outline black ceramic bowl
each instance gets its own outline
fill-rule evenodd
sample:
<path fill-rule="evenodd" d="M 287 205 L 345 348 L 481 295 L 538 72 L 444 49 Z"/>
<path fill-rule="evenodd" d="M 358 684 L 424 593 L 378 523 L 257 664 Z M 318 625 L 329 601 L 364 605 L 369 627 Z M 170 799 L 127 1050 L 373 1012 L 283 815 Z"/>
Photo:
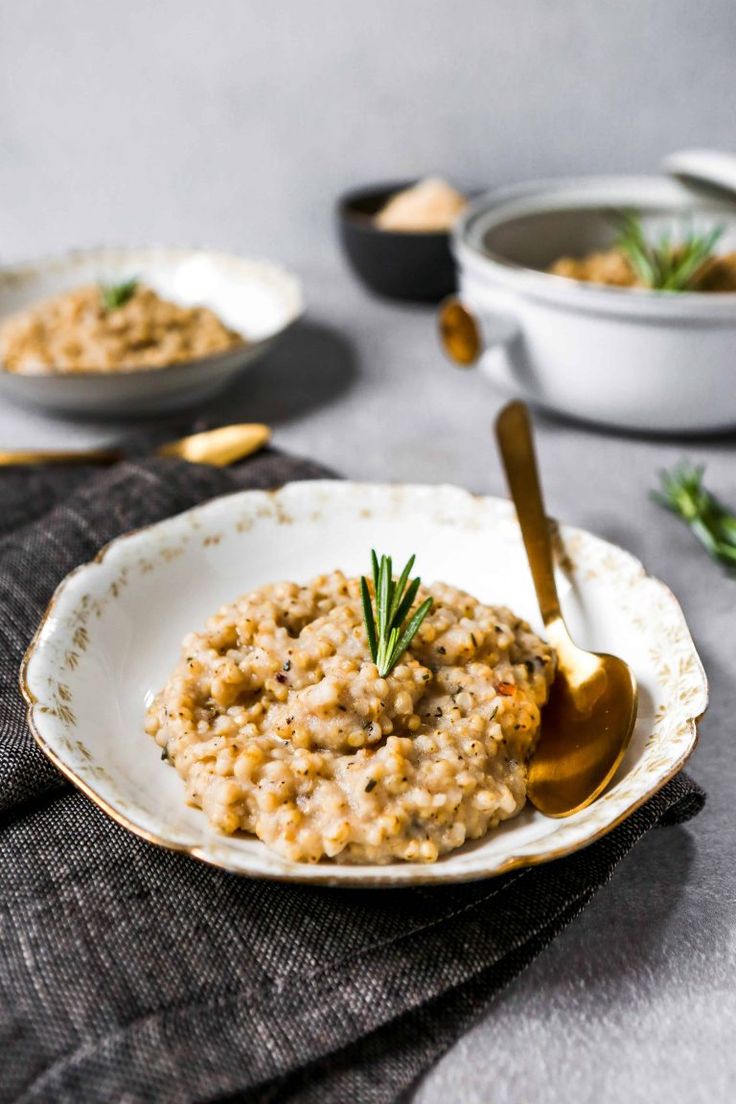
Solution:
<path fill-rule="evenodd" d="M 348 192 L 338 200 L 337 213 L 340 240 L 351 267 L 360 280 L 374 292 L 387 297 L 405 300 L 437 302 L 456 290 L 456 270 L 450 247 L 450 234 L 446 232 L 400 232 L 383 230 L 376 226 L 373 217 L 392 195 L 416 182 L 404 181 L 396 183 L 370 186 Z"/>

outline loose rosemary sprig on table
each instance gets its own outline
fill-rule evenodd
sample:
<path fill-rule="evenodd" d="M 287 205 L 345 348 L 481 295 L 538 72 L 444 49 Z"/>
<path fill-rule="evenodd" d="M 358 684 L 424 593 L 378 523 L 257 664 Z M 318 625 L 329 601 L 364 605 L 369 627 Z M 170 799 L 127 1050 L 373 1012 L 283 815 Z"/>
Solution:
<path fill-rule="evenodd" d="M 421 581 L 418 577 L 409 582 L 409 576 L 415 561 L 415 555 L 411 556 L 397 581 L 393 581 L 391 557 L 382 555 L 379 562 L 376 552 L 371 550 L 372 570 L 375 593 L 375 616 L 367 580 L 361 576 L 361 588 L 365 622 L 371 656 L 382 678 L 388 674 L 409 646 L 432 606 L 432 597 L 427 598 L 415 611 L 409 622 L 405 623 L 417 594 Z"/>
<path fill-rule="evenodd" d="M 698 234 L 692 226 L 684 227 L 680 236 L 674 239 L 668 234 L 662 234 L 657 241 L 648 240 L 639 216 L 631 212 L 622 212 L 618 220 L 620 232 L 616 243 L 619 250 L 625 255 L 634 271 L 645 286 L 652 289 L 671 291 L 685 291 L 691 288 L 693 279 L 702 266 L 712 257 L 715 246 L 724 231 L 724 226 L 719 226 L 706 233 Z"/>
<path fill-rule="evenodd" d="M 691 465 L 688 461 L 683 461 L 670 472 L 660 472 L 662 491 L 652 493 L 655 501 L 672 511 L 685 521 L 713 558 L 736 569 L 736 516 L 703 486 L 704 467 Z"/>
<path fill-rule="evenodd" d="M 138 279 L 134 277 L 126 281 L 116 284 L 108 284 L 100 283 L 99 288 L 102 301 L 105 310 L 112 311 L 124 306 L 132 297 L 135 293 L 138 283 Z"/>

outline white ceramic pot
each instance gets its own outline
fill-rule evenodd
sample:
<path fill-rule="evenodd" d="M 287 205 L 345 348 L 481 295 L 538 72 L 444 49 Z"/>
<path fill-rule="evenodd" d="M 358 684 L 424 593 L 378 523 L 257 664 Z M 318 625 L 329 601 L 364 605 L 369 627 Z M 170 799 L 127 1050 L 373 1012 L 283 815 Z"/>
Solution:
<path fill-rule="evenodd" d="M 135 277 L 154 288 L 160 295 L 184 306 L 201 305 L 210 307 L 226 324 L 244 336 L 247 343 L 223 353 L 152 369 L 26 374 L 11 372 L 0 363 L 0 396 L 56 413 L 100 417 L 121 417 L 156 414 L 201 403 L 227 385 L 233 378 L 260 358 L 303 311 L 303 298 L 299 279 L 275 265 L 205 249 L 155 248 L 103 248 L 82 250 L 0 269 L 0 321 L 58 293 L 89 283 L 115 283 Z"/>
<path fill-rule="evenodd" d="M 665 177 L 593 177 L 539 182 L 493 192 L 474 202 L 460 221 L 453 237 L 459 272 L 459 298 L 440 307 L 440 333 L 449 355 L 467 365 L 475 363 L 496 386 L 538 405 L 583 420 L 636 431 L 690 433 L 722 430 L 736 426 L 736 293 L 673 293 L 585 284 L 543 271 L 560 255 L 577 255 L 609 245 L 615 236 L 614 211 L 635 208 L 651 229 L 674 225 L 685 212 L 692 212 L 696 225 L 725 227 L 718 251 L 736 250 L 736 203 L 710 197 Z"/>

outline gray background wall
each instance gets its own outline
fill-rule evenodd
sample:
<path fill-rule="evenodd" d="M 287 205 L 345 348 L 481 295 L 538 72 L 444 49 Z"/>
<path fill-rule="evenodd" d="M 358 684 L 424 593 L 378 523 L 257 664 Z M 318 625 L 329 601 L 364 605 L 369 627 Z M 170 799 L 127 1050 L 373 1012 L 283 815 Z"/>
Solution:
<path fill-rule="evenodd" d="M 292 262 L 331 263 L 330 202 L 339 190 L 356 182 L 439 171 L 476 188 L 542 174 L 655 168 L 662 153 L 686 145 L 734 146 L 733 62 L 736 39 L 736 4 L 729 0 L 309 0 L 131 0 L 117 5 L 92 0 L 6 0 L 0 7 L 0 258 L 9 259 L 75 244 L 158 240 L 227 246 Z"/>

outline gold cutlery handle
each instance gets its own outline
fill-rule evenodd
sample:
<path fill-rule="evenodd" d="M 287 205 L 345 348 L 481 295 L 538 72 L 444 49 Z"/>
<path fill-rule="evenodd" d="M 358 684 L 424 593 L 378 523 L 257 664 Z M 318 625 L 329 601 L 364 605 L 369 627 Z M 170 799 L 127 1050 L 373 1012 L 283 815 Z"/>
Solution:
<path fill-rule="evenodd" d="M 178 458 L 189 462 L 225 467 L 240 460 L 264 447 L 270 441 L 271 431 L 268 426 L 258 423 L 248 423 L 223 426 L 165 443 L 154 450 L 154 455 Z M 54 464 L 108 464 L 124 459 L 126 454 L 119 449 L 103 448 L 94 448 L 83 450 L 0 450 L 0 467 Z"/>
<path fill-rule="evenodd" d="M 200 463 L 223 467 L 230 465 L 261 449 L 270 441 L 271 431 L 268 426 L 258 423 L 242 423 L 228 425 L 199 433 L 160 446 L 156 451 L 156 455 L 180 458 L 192 463 Z"/>
<path fill-rule="evenodd" d="M 0 450 L 0 467 L 25 466 L 31 466 L 51 464 L 111 464 L 123 458 L 123 453 L 119 450 L 102 448 L 85 450 Z"/>
<path fill-rule="evenodd" d="M 496 434 L 511 494 L 517 513 L 543 621 L 546 627 L 553 622 L 562 620 L 554 573 L 549 524 L 546 516 L 536 460 L 531 424 L 527 407 L 519 400 L 506 406 L 499 414 L 496 423 Z"/>

